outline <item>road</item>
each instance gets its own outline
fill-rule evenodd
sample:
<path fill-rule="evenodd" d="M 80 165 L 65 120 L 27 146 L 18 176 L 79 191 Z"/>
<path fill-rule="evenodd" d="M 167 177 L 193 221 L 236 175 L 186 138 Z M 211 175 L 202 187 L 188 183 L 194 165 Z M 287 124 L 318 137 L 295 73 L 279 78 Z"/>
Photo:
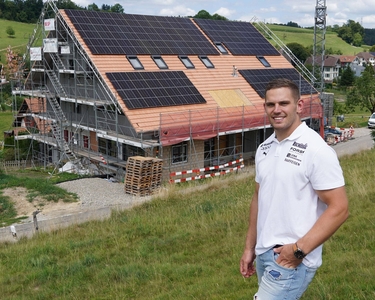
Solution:
<path fill-rule="evenodd" d="M 358 152 L 371 149 L 374 145 L 374 142 L 371 136 L 371 130 L 365 127 L 363 128 L 356 128 L 354 133 L 353 138 L 345 142 L 341 142 L 337 144 L 332 146 L 332 147 L 336 152 L 338 156 L 351 155 Z"/>

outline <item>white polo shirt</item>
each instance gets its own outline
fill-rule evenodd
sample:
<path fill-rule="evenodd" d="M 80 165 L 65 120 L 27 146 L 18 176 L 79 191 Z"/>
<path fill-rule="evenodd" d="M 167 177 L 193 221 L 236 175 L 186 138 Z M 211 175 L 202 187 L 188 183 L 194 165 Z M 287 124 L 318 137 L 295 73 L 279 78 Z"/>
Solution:
<path fill-rule="evenodd" d="M 258 214 L 256 255 L 262 254 L 277 244 L 284 244 L 293 243 L 306 234 L 326 208 L 325 204 L 320 200 L 314 190 L 326 190 L 340 187 L 345 184 L 343 174 L 336 153 L 315 131 L 311 129 L 303 122 L 289 137 L 280 142 L 276 138 L 274 133 L 263 143 L 258 147 L 255 158 L 256 168 L 256 181 L 260 186 L 258 197 Z M 310 267 L 319 267 L 322 262 L 321 256 L 322 246 L 320 246 L 306 256 L 303 262 Z"/>

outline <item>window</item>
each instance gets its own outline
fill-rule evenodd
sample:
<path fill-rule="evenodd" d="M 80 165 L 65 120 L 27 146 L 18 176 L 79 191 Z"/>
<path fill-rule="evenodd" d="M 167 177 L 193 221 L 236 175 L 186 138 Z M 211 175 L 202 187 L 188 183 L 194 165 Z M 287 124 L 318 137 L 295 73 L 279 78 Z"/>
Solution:
<path fill-rule="evenodd" d="M 187 56 L 179 56 L 180 59 L 187 69 L 188 68 L 195 68 L 195 67 L 191 61 Z"/>
<path fill-rule="evenodd" d="M 216 47 L 217 47 L 222 54 L 228 54 L 227 50 L 225 48 L 222 44 L 221 42 L 215 42 Z"/>
<path fill-rule="evenodd" d="M 271 67 L 271 66 L 267 60 L 262 56 L 257 56 L 257 59 L 266 67 Z"/>
<path fill-rule="evenodd" d="M 178 145 L 172 146 L 172 164 L 184 162 L 187 162 L 187 144 L 185 143 L 183 143 Z"/>
<path fill-rule="evenodd" d="M 89 148 L 89 137 L 85 135 L 83 135 L 83 144 L 84 148 L 87 148 L 85 149 Z"/>
<path fill-rule="evenodd" d="M 144 69 L 144 68 L 137 56 L 127 56 L 127 58 L 135 70 L 136 69 Z"/>
<path fill-rule="evenodd" d="M 152 58 L 157 66 L 160 68 L 158 69 L 168 69 L 168 67 L 164 60 L 163 61 L 162 57 L 157 55 L 153 55 Z"/>
<path fill-rule="evenodd" d="M 78 114 L 81 114 L 81 104 L 73 104 L 73 111 Z"/>
<path fill-rule="evenodd" d="M 199 56 L 200 59 L 207 68 L 214 68 L 214 66 L 207 56 Z"/>

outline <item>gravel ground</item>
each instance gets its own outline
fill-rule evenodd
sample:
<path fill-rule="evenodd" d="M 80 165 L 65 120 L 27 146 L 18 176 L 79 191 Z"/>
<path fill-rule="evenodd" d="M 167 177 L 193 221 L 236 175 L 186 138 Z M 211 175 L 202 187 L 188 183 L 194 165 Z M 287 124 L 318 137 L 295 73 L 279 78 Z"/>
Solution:
<path fill-rule="evenodd" d="M 109 207 L 126 209 L 138 204 L 142 203 L 151 199 L 151 196 L 139 197 L 141 196 L 136 196 L 125 193 L 124 183 L 121 183 L 101 178 L 85 178 L 61 183 L 56 185 L 70 192 L 76 193 L 80 199 L 79 208 L 81 210 L 95 209 L 105 207 Z"/>

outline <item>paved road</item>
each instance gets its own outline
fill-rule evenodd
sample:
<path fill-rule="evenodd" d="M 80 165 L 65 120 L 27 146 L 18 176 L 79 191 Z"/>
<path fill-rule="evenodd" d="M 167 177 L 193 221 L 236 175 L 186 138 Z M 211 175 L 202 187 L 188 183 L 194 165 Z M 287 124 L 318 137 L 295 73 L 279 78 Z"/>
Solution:
<path fill-rule="evenodd" d="M 374 142 L 371 136 L 371 131 L 372 130 L 365 127 L 363 128 L 356 128 L 354 133 L 353 138 L 345 142 L 342 142 L 332 146 L 333 148 L 336 152 L 338 156 L 351 155 L 358 152 L 371 149 L 374 145 Z"/>

